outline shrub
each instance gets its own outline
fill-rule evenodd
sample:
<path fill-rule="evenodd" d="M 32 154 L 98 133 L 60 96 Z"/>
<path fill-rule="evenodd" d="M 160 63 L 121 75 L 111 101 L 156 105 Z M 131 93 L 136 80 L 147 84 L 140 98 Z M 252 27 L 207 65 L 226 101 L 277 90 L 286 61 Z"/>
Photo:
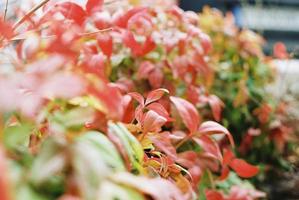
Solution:
<path fill-rule="evenodd" d="M 199 29 L 197 15 L 191 12 L 184 12 L 176 7 L 162 10 L 158 8 L 124 6 L 118 9 L 113 9 L 100 0 L 89 0 L 84 7 L 69 1 L 60 3 L 50 2 L 44 5 L 41 17 L 34 13 L 38 5 L 13 25 L 10 21 L 0 21 L 1 50 L 11 49 L 6 57 L 11 61 L 7 73 L 0 75 L 0 125 L 1 141 L 0 168 L 7 173 L 0 174 L 0 199 L 106 199 L 195 199 L 196 197 L 212 199 L 231 198 L 235 195 L 246 195 L 248 200 L 265 196 L 237 177 L 250 178 L 258 173 L 258 168 L 236 157 L 230 148 L 235 146 L 232 136 L 226 128 L 216 122 L 205 120 L 212 118 L 220 122 L 223 103 L 216 95 L 209 93 L 214 75 L 212 65 L 212 44 L 209 36 Z M 228 178 L 228 182 L 218 181 Z"/>

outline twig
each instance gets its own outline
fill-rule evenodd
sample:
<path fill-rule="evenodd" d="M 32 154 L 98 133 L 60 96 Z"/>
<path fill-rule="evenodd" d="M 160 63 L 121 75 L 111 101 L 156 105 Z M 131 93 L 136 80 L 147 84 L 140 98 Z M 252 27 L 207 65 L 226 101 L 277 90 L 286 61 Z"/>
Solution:
<path fill-rule="evenodd" d="M 6 0 L 5 8 L 4 13 L 4 19 L 3 19 L 5 22 L 6 18 L 6 17 L 8 9 L 8 0 Z"/>
<path fill-rule="evenodd" d="M 79 34 L 79 36 L 86 37 L 92 36 L 97 34 L 99 33 L 108 32 L 106 31 L 110 31 L 113 29 L 111 28 L 106 28 L 108 29 L 95 30 L 97 31 L 84 33 Z M 24 40 L 26 39 L 25 35 L 24 37 L 15 37 L 10 40 L 11 41 L 19 41 Z M 55 38 L 55 35 L 50 35 L 41 37 L 39 38 L 43 39 L 48 39 Z"/>
<path fill-rule="evenodd" d="M 24 15 L 21 19 L 17 21 L 13 27 L 14 31 L 16 29 L 24 22 L 34 14 L 35 12 L 36 11 L 48 2 L 51 0 L 44 0 L 35 6 L 30 10 L 29 11 L 28 13 Z"/>

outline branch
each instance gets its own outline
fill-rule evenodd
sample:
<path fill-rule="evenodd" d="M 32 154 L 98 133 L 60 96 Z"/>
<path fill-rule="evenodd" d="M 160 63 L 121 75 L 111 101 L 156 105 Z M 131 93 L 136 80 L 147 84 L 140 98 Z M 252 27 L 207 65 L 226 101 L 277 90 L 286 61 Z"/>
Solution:
<path fill-rule="evenodd" d="M 21 24 L 31 17 L 35 12 L 36 11 L 48 2 L 51 0 L 44 0 L 35 6 L 26 14 L 14 24 L 13 28 L 14 30 L 18 28 Z"/>
<path fill-rule="evenodd" d="M 8 0 L 6 0 L 5 8 L 4 13 L 4 19 L 3 19 L 5 22 L 6 18 L 6 17 L 8 9 Z"/>

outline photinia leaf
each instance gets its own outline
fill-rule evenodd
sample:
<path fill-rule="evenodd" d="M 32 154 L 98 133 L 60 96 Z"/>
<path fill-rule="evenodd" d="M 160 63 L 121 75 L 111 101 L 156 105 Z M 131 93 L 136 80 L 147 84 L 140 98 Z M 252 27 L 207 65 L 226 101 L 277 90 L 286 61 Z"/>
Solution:
<path fill-rule="evenodd" d="M 105 55 L 109 58 L 111 57 L 113 49 L 113 43 L 112 36 L 109 34 L 100 34 L 97 38 L 97 40 L 98 44 Z"/>
<path fill-rule="evenodd" d="M 195 133 L 198 128 L 200 121 L 199 115 L 195 107 L 189 102 L 181 98 L 172 96 L 171 95 L 170 99 L 175 106 L 178 111 L 179 114 L 187 128 L 189 129 L 190 133 Z"/>
<path fill-rule="evenodd" d="M 66 141 L 51 137 L 46 140 L 43 144 L 38 155 L 34 161 L 30 172 L 30 179 L 34 185 L 39 185 L 46 182 L 49 178 L 61 172 L 64 168 L 66 164 Z"/>
<path fill-rule="evenodd" d="M 148 79 L 150 84 L 152 88 L 157 88 L 161 87 L 161 86 L 163 82 L 163 77 L 164 75 L 162 71 L 160 70 L 162 69 L 156 68 L 149 74 L 149 75 Z"/>
<path fill-rule="evenodd" d="M 133 98 L 134 98 L 143 108 L 145 104 L 145 100 L 143 96 L 136 92 L 132 92 L 127 94 L 129 95 Z"/>
<path fill-rule="evenodd" d="M 168 95 L 169 91 L 166 89 L 161 88 L 150 92 L 147 96 L 145 103 L 145 105 L 151 104 L 153 102 L 157 101 L 162 98 L 162 97 L 166 92 Z"/>
<path fill-rule="evenodd" d="M 155 112 L 161 116 L 167 119 L 167 121 L 172 121 L 172 118 L 169 117 L 169 113 L 167 111 L 164 107 L 164 106 L 159 103 L 153 102 L 155 103 L 152 103 L 146 106 L 146 108 Z"/>
<path fill-rule="evenodd" d="M 86 17 L 86 13 L 82 7 L 75 3 L 69 2 L 65 2 L 57 4 L 56 3 L 54 10 L 55 12 L 59 12 L 67 19 L 73 20 L 73 21 L 79 25 L 82 25 L 85 21 Z"/>
<path fill-rule="evenodd" d="M 199 137 L 193 137 L 193 140 L 207 153 L 211 155 L 217 159 L 221 161 L 222 161 L 222 155 L 218 144 L 211 138 L 207 135 L 203 135 Z"/>
<path fill-rule="evenodd" d="M 132 165 L 133 169 L 137 170 L 138 172 L 142 172 L 143 170 L 142 166 L 144 153 L 143 149 L 141 145 L 137 139 L 131 134 L 123 124 L 119 123 L 114 124 L 116 123 L 109 122 L 108 125 L 108 129 L 109 135 L 115 136 L 119 138 L 122 147 L 118 147 L 120 148 L 124 148 L 125 152 L 126 150 L 127 155 L 130 160 L 130 164 Z"/>
<path fill-rule="evenodd" d="M 123 15 L 117 18 L 114 22 L 115 25 L 120 27 L 123 28 L 127 28 L 127 25 L 130 18 L 136 14 L 140 12 L 143 12 L 147 10 L 147 8 L 141 7 L 137 7 L 133 8 L 128 11 Z"/>
<path fill-rule="evenodd" d="M 151 132 L 158 132 L 160 131 L 162 126 L 167 122 L 167 119 L 162 116 L 161 116 L 155 112 L 151 110 L 144 115 L 143 124 L 143 129 L 144 133 Z"/>
<path fill-rule="evenodd" d="M 209 200 L 224 200 L 224 198 L 222 194 L 220 192 L 212 190 L 207 190 L 205 191 L 206 199 Z"/>
<path fill-rule="evenodd" d="M 129 173 L 119 173 L 112 176 L 112 179 L 117 183 L 129 186 L 134 188 L 146 194 L 151 196 L 154 200 L 184 200 L 186 199 L 178 188 L 171 182 L 165 179 L 159 178 L 148 178 L 140 176 L 135 176 Z"/>
<path fill-rule="evenodd" d="M 14 35 L 14 31 L 12 25 L 11 25 L 8 23 L 2 20 L 2 17 L 0 20 L 0 39 L 1 37 L 1 36 L 7 39 L 11 39 Z"/>
<path fill-rule="evenodd" d="M 221 117 L 222 106 L 223 107 L 224 107 L 224 103 L 216 96 L 214 95 L 210 95 L 208 98 L 208 102 L 212 110 L 212 112 L 214 119 L 218 122 L 220 121 Z"/>
<path fill-rule="evenodd" d="M 102 11 L 102 7 L 103 7 L 104 0 L 88 0 L 86 4 L 86 12 L 90 15 L 91 15 L 96 12 L 98 11 Z"/>
<path fill-rule="evenodd" d="M 155 65 L 151 62 L 147 61 L 145 61 L 141 63 L 138 69 L 137 75 L 139 79 L 148 78 L 148 76 L 150 73 L 151 72 L 155 69 Z"/>
<path fill-rule="evenodd" d="M 258 174 L 259 170 L 259 168 L 255 166 L 249 164 L 245 161 L 244 160 L 235 158 L 235 159 L 232 160 L 229 165 L 240 177 L 245 178 L 249 178 L 254 176 Z"/>
<path fill-rule="evenodd" d="M 216 134 L 223 134 L 227 136 L 231 145 L 234 146 L 234 142 L 232 136 L 228 130 L 226 128 L 219 124 L 215 122 L 211 121 L 207 121 L 207 122 L 202 123 L 199 128 L 198 131 L 199 134 L 207 134 L 211 135 Z"/>
<path fill-rule="evenodd" d="M 125 200 L 145 200 L 145 198 L 143 194 L 133 188 L 128 187 L 128 186 L 115 183 L 114 183 L 111 181 L 104 181 L 101 185 L 98 192 L 97 199 L 110 200 L 114 200 L 118 199 Z"/>
<path fill-rule="evenodd" d="M 156 147 L 161 150 L 166 154 L 171 157 L 171 158 L 175 160 L 177 157 L 176 150 L 174 146 L 172 144 L 170 138 L 170 133 L 168 132 L 162 132 L 162 133 L 150 135 L 150 138 Z"/>
<path fill-rule="evenodd" d="M 124 31 L 123 36 L 123 41 L 126 46 L 131 49 L 133 55 L 138 57 L 143 56 L 150 52 L 156 48 L 156 45 L 151 36 L 147 36 L 146 40 L 144 43 L 140 43 L 137 41 L 136 41 L 135 37 L 132 32 L 128 31 Z"/>

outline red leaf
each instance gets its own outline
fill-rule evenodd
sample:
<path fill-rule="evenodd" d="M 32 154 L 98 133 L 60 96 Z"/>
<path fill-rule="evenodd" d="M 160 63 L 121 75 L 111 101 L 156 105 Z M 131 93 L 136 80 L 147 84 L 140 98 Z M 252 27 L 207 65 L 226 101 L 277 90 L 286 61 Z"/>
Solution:
<path fill-rule="evenodd" d="M 224 199 L 221 193 L 220 193 L 216 191 L 211 190 L 207 190 L 205 191 L 206 199 L 209 200 L 224 200 Z"/>
<path fill-rule="evenodd" d="M 171 121 L 173 119 L 169 117 L 169 113 L 167 111 L 164 107 L 164 106 L 159 103 L 154 103 L 156 102 L 152 103 L 151 104 L 146 106 L 147 109 L 155 111 L 157 113 L 167 119 L 167 121 Z"/>
<path fill-rule="evenodd" d="M 187 168 L 191 168 L 196 165 L 196 161 L 198 156 L 197 157 L 197 153 L 193 151 L 184 151 L 186 152 L 179 153 L 179 157 L 177 161 L 176 162 L 183 166 Z"/>
<path fill-rule="evenodd" d="M 214 95 L 210 95 L 208 98 L 208 102 L 212 110 L 213 116 L 215 120 L 219 122 L 221 118 L 221 115 L 222 107 L 224 107 L 224 103 L 216 96 Z"/>
<path fill-rule="evenodd" d="M 93 14 L 94 12 L 101 11 L 103 6 L 104 0 L 88 0 L 86 4 L 86 10 L 89 15 Z"/>
<path fill-rule="evenodd" d="M 124 95 L 126 96 L 123 96 L 122 100 L 122 104 L 124 108 L 124 113 L 123 117 L 122 122 L 127 123 L 131 123 L 133 121 L 134 117 L 134 108 L 132 102 L 132 97 L 128 95 Z"/>
<path fill-rule="evenodd" d="M 219 147 L 217 143 L 212 139 L 208 136 L 207 135 L 203 135 L 199 137 L 193 137 L 193 140 L 207 153 L 211 155 L 215 158 L 221 161 L 222 161 L 222 155 Z"/>
<path fill-rule="evenodd" d="M 212 49 L 212 43 L 210 38 L 207 34 L 203 33 L 200 33 L 199 36 L 200 36 L 201 44 L 204 50 L 205 55 L 206 54 L 209 53 Z"/>
<path fill-rule="evenodd" d="M 245 178 L 249 178 L 254 176 L 258 174 L 259 170 L 259 168 L 255 166 L 249 164 L 245 161 L 244 160 L 235 158 L 235 159 L 232 160 L 229 165 L 240 177 Z"/>
<path fill-rule="evenodd" d="M 111 55 L 113 50 L 113 43 L 112 36 L 109 34 L 100 34 L 97 38 L 97 40 L 98 44 L 105 55 L 106 55 L 109 59 Z"/>
<path fill-rule="evenodd" d="M 117 18 L 114 22 L 115 25 L 120 27 L 123 28 L 127 28 L 128 21 L 131 17 L 140 12 L 143 12 L 148 9 L 147 8 L 141 7 L 137 7 L 133 8 L 127 12 L 123 15 Z"/>
<path fill-rule="evenodd" d="M 72 20 L 79 25 L 82 25 L 84 22 L 86 17 L 86 13 L 83 9 L 82 7 L 75 3 L 69 2 L 65 2 L 55 5 L 54 11 L 59 12 L 66 18 Z"/>
<path fill-rule="evenodd" d="M 123 117 L 124 109 L 122 103 L 121 105 L 122 100 L 122 96 L 118 88 L 115 86 L 111 84 L 103 84 L 103 85 L 100 89 L 90 88 L 90 93 L 94 95 L 98 98 L 99 101 L 105 105 L 107 110 L 105 111 L 105 115 L 106 113 L 108 119 L 120 121 Z"/>
<path fill-rule="evenodd" d="M 143 124 L 143 130 L 145 133 L 150 132 L 158 132 L 160 131 L 162 126 L 167 122 L 167 119 L 159 115 L 155 112 L 151 110 L 144 115 Z"/>
<path fill-rule="evenodd" d="M 143 44 L 136 41 L 136 40 L 132 32 L 128 31 L 125 31 L 123 34 L 123 41 L 126 46 L 131 49 L 133 55 L 139 57 L 139 56 L 143 56 L 150 52 L 151 51 L 155 49 L 156 45 L 150 36 L 147 37 L 145 42 Z"/>
<path fill-rule="evenodd" d="M 156 48 L 156 45 L 151 36 L 148 36 L 144 44 L 141 52 L 140 53 L 141 55 L 140 56 L 146 55 L 148 53 L 152 51 Z"/>
<path fill-rule="evenodd" d="M 199 134 L 207 134 L 211 135 L 216 134 L 223 134 L 227 136 L 229 140 L 231 145 L 234 146 L 234 142 L 232 136 L 226 128 L 219 124 L 215 122 L 211 121 L 207 121 L 207 122 L 202 123 L 198 130 Z"/>
<path fill-rule="evenodd" d="M 136 92 L 132 92 L 127 94 L 129 95 L 137 101 L 141 106 L 143 108 L 145 104 L 145 100 L 143 96 Z"/>
<path fill-rule="evenodd" d="M 274 56 L 279 59 L 285 59 L 289 57 L 288 53 L 287 52 L 286 45 L 285 47 L 284 43 L 280 42 L 278 42 L 274 44 L 273 51 Z"/>
<path fill-rule="evenodd" d="M 148 78 L 148 76 L 150 73 L 151 72 L 155 69 L 155 65 L 151 62 L 147 61 L 145 61 L 141 63 L 139 68 L 138 71 L 137 76 L 139 79 Z"/>
<path fill-rule="evenodd" d="M 219 178 L 220 181 L 225 180 L 228 176 L 230 171 L 228 167 L 226 166 L 224 166 L 221 171 L 221 176 Z"/>
<path fill-rule="evenodd" d="M 163 133 L 151 135 L 150 138 L 156 147 L 161 150 L 173 159 L 176 159 L 177 157 L 176 150 L 174 146 L 172 144 L 170 138 L 170 133 L 168 132 L 163 132 Z"/>
<path fill-rule="evenodd" d="M 166 89 L 161 88 L 150 92 L 147 97 L 145 103 L 145 105 L 147 105 L 158 100 L 166 93 L 168 94 L 170 92 Z"/>
<path fill-rule="evenodd" d="M 198 128 L 200 121 L 199 115 L 195 107 L 189 102 L 181 98 L 172 96 L 171 95 L 170 99 L 175 106 L 178 111 L 179 114 L 187 128 L 189 129 L 190 133 L 195 133 Z"/>
<path fill-rule="evenodd" d="M 105 56 L 102 54 L 95 54 L 91 55 L 88 55 L 84 58 L 81 66 L 85 73 L 92 73 L 103 79 L 103 80 L 106 79 L 105 70 Z"/>
<path fill-rule="evenodd" d="M 163 82 L 163 77 L 164 75 L 162 71 L 160 70 L 162 69 L 157 68 L 153 70 L 149 75 L 149 82 L 152 88 L 157 88 L 161 87 L 161 86 Z"/>
<path fill-rule="evenodd" d="M 233 152 L 231 150 L 225 149 L 224 152 L 223 161 L 223 165 L 229 165 L 232 160 L 233 158 L 234 160 L 235 156 Z"/>
<path fill-rule="evenodd" d="M 10 197 L 9 186 L 8 179 L 7 174 L 8 176 L 7 170 L 6 161 L 4 153 L 1 147 L 0 149 L 0 172 L 1 170 L 0 179 L 0 199 L 3 200 L 8 200 L 12 199 Z"/>
<path fill-rule="evenodd" d="M 2 36 L 7 39 L 11 39 L 14 35 L 14 32 L 12 27 L 9 23 L 5 22 L 1 19 L 0 20 L 0 36 Z"/>

